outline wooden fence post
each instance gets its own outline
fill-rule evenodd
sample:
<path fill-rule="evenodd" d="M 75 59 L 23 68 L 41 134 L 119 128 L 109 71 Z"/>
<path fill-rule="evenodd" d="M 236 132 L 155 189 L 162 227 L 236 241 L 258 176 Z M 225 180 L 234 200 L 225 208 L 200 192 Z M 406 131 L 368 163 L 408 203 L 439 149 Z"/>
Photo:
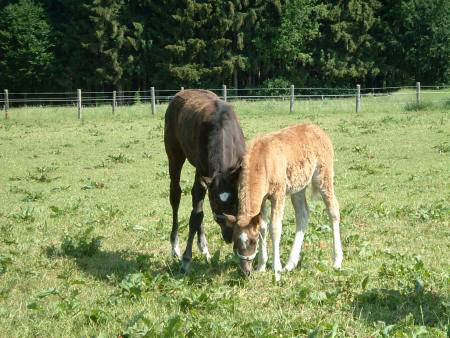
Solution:
<path fill-rule="evenodd" d="M 360 86 L 358 83 L 356 90 L 357 91 L 356 96 L 356 113 L 359 113 L 360 111 L 360 105 L 361 97 Z"/>
<path fill-rule="evenodd" d="M 222 85 L 222 93 L 223 99 L 226 103 L 227 99 L 227 87 L 226 85 Z"/>
<path fill-rule="evenodd" d="M 421 88 L 420 82 L 416 82 L 416 103 L 419 104 L 420 104 L 420 100 Z"/>
<path fill-rule="evenodd" d="M 78 89 L 77 92 L 77 101 L 78 115 L 78 119 L 82 119 L 82 102 L 81 89 Z"/>
<path fill-rule="evenodd" d="M 295 90 L 294 85 L 291 85 L 290 88 L 290 113 L 292 113 L 294 108 L 294 94 Z"/>
<path fill-rule="evenodd" d="M 115 89 L 113 92 L 112 107 L 112 112 L 113 116 L 115 113 L 115 109 L 117 105 L 117 101 L 116 103 L 117 97 L 117 93 Z"/>
<path fill-rule="evenodd" d="M 8 119 L 9 117 L 9 96 L 8 89 L 4 89 L 4 105 L 5 115 L 5 119 Z"/>
<path fill-rule="evenodd" d="M 156 114 L 155 113 L 155 88 L 153 87 L 151 87 L 151 107 L 152 115 Z"/>

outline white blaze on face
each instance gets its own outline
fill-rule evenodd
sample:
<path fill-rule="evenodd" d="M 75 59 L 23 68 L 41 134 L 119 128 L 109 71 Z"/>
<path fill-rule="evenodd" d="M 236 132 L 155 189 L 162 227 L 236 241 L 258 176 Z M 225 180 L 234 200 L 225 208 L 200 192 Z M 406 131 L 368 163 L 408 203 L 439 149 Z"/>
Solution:
<path fill-rule="evenodd" d="M 222 192 L 224 193 L 219 194 L 220 200 L 223 202 L 227 202 L 228 199 L 230 195 L 230 193 L 226 192 Z"/>
<path fill-rule="evenodd" d="M 247 249 L 248 236 L 246 236 L 248 235 L 244 232 L 243 231 L 239 237 L 242 245 L 242 247 L 244 250 Z"/>

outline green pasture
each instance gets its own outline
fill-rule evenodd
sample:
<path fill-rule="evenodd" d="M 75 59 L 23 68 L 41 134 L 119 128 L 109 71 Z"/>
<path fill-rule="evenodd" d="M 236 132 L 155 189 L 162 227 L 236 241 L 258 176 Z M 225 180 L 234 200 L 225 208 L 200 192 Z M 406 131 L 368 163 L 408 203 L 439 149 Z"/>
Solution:
<path fill-rule="evenodd" d="M 83 120 L 77 120 L 76 108 L 11 108 L 9 120 L 0 119 L 0 336 L 7 337 L 295 337 L 449 337 L 450 330 L 450 94 L 435 92 L 423 96 L 420 104 L 415 103 L 415 92 L 406 90 L 403 95 L 362 97 L 361 113 L 355 114 L 355 99 L 296 100 L 294 113 L 289 113 L 289 101 L 234 102 L 246 139 L 293 124 L 306 122 L 318 124 L 330 135 L 335 147 L 336 194 L 341 206 L 341 233 L 344 250 L 343 270 L 332 269 L 332 235 L 330 225 L 320 201 L 310 201 L 311 218 L 303 249 L 301 266 L 275 283 L 271 270 L 243 279 L 231 247 L 222 241 L 219 226 L 213 222 L 208 201 L 205 205 L 205 224 L 212 260 L 208 265 L 195 246 L 192 270 L 187 276 L 179 272 L 180 264 L 170 256 L 171 209 L 168 198 L 169 179 L 163 141 L 165 105 L 157 105 L 156 115 L 151 116 L 149 104 L 119 107 L 113 117 L 110 107 L 84 107 Z M 182 189 L 180 243 L 183 250 L 187 236 L 193 168 L 186 164 L 182 176 Z M 286 262 L 293 238 L 295 223 L 293 210 L 289 201 L 283 224 L 282 261 Z"/>

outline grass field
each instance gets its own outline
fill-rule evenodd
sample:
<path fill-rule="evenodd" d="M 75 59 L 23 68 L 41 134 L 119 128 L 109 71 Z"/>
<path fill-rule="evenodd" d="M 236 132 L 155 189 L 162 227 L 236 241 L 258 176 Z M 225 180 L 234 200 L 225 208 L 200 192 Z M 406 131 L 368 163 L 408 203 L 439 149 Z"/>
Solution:
<path fill-rule="evenodd" d="M 392 102 L 385 98 L 364 98 L 361 113 L 354 113 L 354 100 L 296 102 L 296 112 L 290 115 L 288 102 L 235 103 L 246 138 L 297 123 L 308 122 L 318 124 L 329 133 L 335 148 L 336 191 L 341 207 L 344 259 L 342 271 L 332 270 L 332 238 L 330 225 L 320 201 L 310 201 L 311 217 L 305 240 L 301 266 L 275 283 L 271 270 L 242 279 L 231 247 L 222 241 L 219 227 L 212 219 L 209 205 L 205 202 L 205 222 L 212 262 L 208 265 L 195 248 L 191 273 L 185 276 L 179 273 L 180 263 L 170 257 L 171 208 L 168 199 L 168 169 L 162 140 L 165 106 L 159 104 L 156 116 L 149 117 L 149 106 L 140 105 L 119 108 L 113 117 L 109 107 L 84 109 L 84 121 L 77 121 L 75 108 L 32 108 L 12 109 L 10 119 L 0 121 L 0 337 L 151 337 L 155 336 L 248 337 L 304 336 L 313 337 L 448 337 L 450 330 L 450 100 L 416 106 L 404 100 Z M 186 243 L 193 169 L 187 164 L 182 173 L 182 200 L 180 210 L 182 249 Z M 294 232 L 294 212 L 288 202 L 281 247 L 282 261 L 286 262 Z"/>

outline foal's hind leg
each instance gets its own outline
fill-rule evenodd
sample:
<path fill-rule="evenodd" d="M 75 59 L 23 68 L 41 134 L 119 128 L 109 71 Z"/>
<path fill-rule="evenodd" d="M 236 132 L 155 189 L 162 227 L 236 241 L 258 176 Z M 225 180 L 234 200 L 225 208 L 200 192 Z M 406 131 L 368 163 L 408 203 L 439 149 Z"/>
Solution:
<path fill-rule="evenodd" d="M 189 235 L 185 251 L 183 255 L 182 272 L 188 272 L 192 261 L 192 247 L 195 235 L 197 233 L 199 237 L 199 243 L 200 251 L 206 255 L 209 260 L 209 254 L 207 246 L 206 239 L 204 233 L 200 230 L 204 215 L 203 210 L 203 203 L 206 192 L 206 188 L 202 186 L 198 173 L 196 173 L 195 180 L 193 187 L 191 191 L 193 208 L 190 216 L 189 223 Z"/>
<path fill-rule="evenodd" d="M 298 264 L 300 258 L 301 250 L 307 226 L 309 216 L 309 212 L 306 200 L 305 193 L 306 189 L 301 190 L 301 191 L 291 195 L 291 200 L 295 211 L 296 225 L 296 232 L 289 259 L 283 271 L 290 271 L 294 269 Z"/>
<path fill-rule="evenodd" d="M 181 170 L 185 160 L 184 154 L 179 156 L 169 156 L 169 164 L 170 186 L 170 201 L 172 209 L 172 216 L 173 220 L 172 229 L 171 233 L 170 238 L 172 249 L 172 256 L 176 258 L 181 258 L 179 246 L 178 235 L 178 211 L 181 197 L 180 176 Z"/>
<path fill-rule="evenodd" d="M 343 259 L 343 253 L 340 235 L 340 218 L 339 205 L 334 193 L 333 178 L 333 167 L 326 169 L 321 173 L 320 184 L 319 188 L 321 195 L 326 207 L 327 211 L 332 222 L 333 232 L 334 265 L 333 266 L 337 269 L 341 268 L 342 263 Z"/>

